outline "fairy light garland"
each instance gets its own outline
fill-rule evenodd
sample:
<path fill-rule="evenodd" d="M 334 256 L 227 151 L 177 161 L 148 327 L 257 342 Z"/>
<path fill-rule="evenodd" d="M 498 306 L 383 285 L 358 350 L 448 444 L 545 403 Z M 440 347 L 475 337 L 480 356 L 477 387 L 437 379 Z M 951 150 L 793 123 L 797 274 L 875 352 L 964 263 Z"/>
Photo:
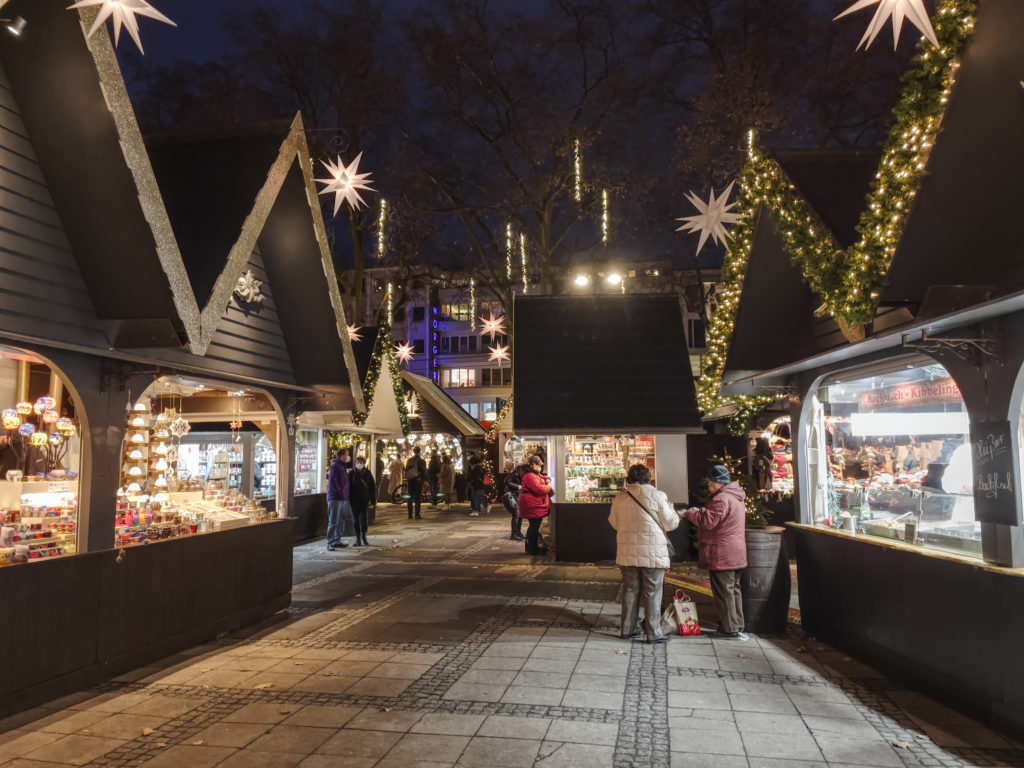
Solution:
<path fill-rule="evenodd" d="M 386 291 L 386 325 L 390 328 L 393 321 L 393 284 L 388 281 Z"/>
<path fill-rule="evenodd" d="M 581 149 L 580 140 L 576 139 L 574 143 L 574 196 L 576 202 L 581 202 L 582 198 L 582 170 Z"/>
<path fill-rule="evenodd" d="M 476 318 L 477 312 L 477 302 L 475 282 L 475 278 L 470 277 L 469 285 L 470 289 L 470 304 L 471 330 L 475 331 L 477 324 Z"/>
<path fill-rule="evenodd" d="M 484 439 L 486 443 L 493 444 L 496 440 L 501 426 L 511 411 L 513 403 L 513 394 L 504 404 L 496 419 L 486 431 Z"/>
<path fill-rule="evenodd" d="M 822 298 L 825 310 L 842 323 L 854 326 L 870 323 L 875 313 L 875 304 L 886 277 L 907 216 L 925 174 L 927 160 L 938 133 L 958 67 L 958 57 L 975 24 L 976 0 L 948 0 L 940 3 L 932 21 L 941 46 L 936 48 L 924 41 L 904 78 L 901 98 L 894 110 L 895 122 L 884 147 L 880 164 L 857 228 L 860 240 L 845 251 L 775 161 L 759 150 L 752 131 L 748 136 L 747 162 L 740 174 L 736 208 L 746 216 L 732 229 L 733 241 L 727 252 L 717 290 L 717 307 L 708 329 L 707 352 L 698 386 L 698 402 L 705 415 L 730 402 L 738 409 L 729 426 L 735 435 L 744 433 L 751 419 L 775 399 L 767 396 L 719 396 L 719 392 L 751 247 L 757 209 L 762 206 L 772 217 L 790 255 L 810 288 Z"/>
<path fill-rule="evenodd" d="M 520 234 L 520 248 L 521 270 L 521 275 L 523 291 L 524 295 L 528 293 L 527 255 L 525 234 Z"/>
<path fill-rule="evenodd" d="M 609 196 L 608 191 L 606 188 L 602 193 L 602 225 L 601 229 L 602 233 L 602 241 L 603 245 L 607 245 L 609 236 Z"/>
<path fill-rule="evenodd" d="M 506 227 L 506 279 L 510 281 L 512 280 L 512 267 L 513 247 L 512 224 L 507 222 Z"/>
<path fill-rule="evenodd" d="M 360 427 L 365 424 L 372 409 L 375 391 L 383 365 L 386 361 L 391 376 L 393 389 L 403 436 L 411 433 L 412 427 L 405 397 L 403 382 L 394 350 L 396 345 L 391 332 L 390 324 L 380 326 L 363 386 L 366 410 L 353 413 L 353 422 Z"/>
<path fill-rule="evenodd" d="M 381 197 L 380 204 L 380 210 L 377 225 L 377 256 L 379 260 L 383 260 L 385 255 L 385 233 L 387 218 L 387 200 Z"/>

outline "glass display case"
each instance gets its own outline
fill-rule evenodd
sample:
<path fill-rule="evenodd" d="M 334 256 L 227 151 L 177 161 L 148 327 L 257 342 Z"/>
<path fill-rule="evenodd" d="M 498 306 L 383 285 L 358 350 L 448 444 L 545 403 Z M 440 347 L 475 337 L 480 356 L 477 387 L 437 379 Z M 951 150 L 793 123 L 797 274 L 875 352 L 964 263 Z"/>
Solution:
<path fill-rule="evenodd" d="M 277 469 L 276 453 L 267 435 L 259 434 L 254 443 L 254 474 L 253 497 L 258 500 L 276 498 Z"/>
<path fill-rule="evenodd" d="M 271 518 L 272 514 L 262 506 L 247 498 L 235 489 L 225 490 L 210 488 L 203 491 L 181 491 L 152 496 L 133 498 L 123 494 L 118 500 L 115 525 L 115 543 L 119 548 L 184 536 L 207 533 L 263 522 Z"/>
<path fill-rule="evenodd" d="M 301 429 L 296 431 L 295 462 L 295 480 L 294 491 L 295 495 L 306 495 L 320 492 L 321 484 L 321 476 L 326 474 L 326 468 L 323 468 L 322 455 L 324 450 L 322 446 L 322 434 L 320 430 Z"/>
<path fill-rule="evenodd" d="M 863 374 L 836 375 L 823 383 L 811 404 L 808 431 L 808 460 L 813 522 L 818 525 L 945 550 L 968 556 L 981 557 L 981 527 L 974 517 L 973 474 L 969 418 L 958 387 L 944 367 L 929 360 L 914 359 L 899 366 Z"/>
<path fill-rule="evenodd" d="M 502 472 L 507 473 L 513 471 L 517 466 L 524 464 L 529 457 L 538 454 L 545 457 L 549 457 L 548 442 L 547 437 L 525 436 L 509 436 L 505 443 L 503 451 L 503 463 Z"/>
<path fill-rule="evenodd" d="M 565 501 L 571 503 L 609 503 L 624 487 L 626 472 L 632 464 L 644 464 L 650 469 L 655 483 L 655 437 L 651 436 L 616 435 L 612 436 L 566 436 L 565 441 Z"/>

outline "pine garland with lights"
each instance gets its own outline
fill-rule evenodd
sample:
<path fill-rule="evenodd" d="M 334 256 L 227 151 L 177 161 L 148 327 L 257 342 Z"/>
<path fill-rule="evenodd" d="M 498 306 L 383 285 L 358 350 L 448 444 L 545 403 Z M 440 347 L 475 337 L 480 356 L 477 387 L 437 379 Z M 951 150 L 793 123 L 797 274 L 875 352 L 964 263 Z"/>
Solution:
<path fill-rule="evenodd" d="M 872 322 L 878 295 L 887 274 L 913 200 L 926 173 L 927 158 L 939 132 L 961 52 L 974 27 L 977 0 L 946 0 L 940 1 L 932 22 L 941 47 L 937 49 L 923 39 L 909 71 L 904 75 L 902 96 L 894 110 L 895 122 L 883 149 L 881 161 L 857 228 L 862 240 L 845 250 L 787 178 L 779 165 L 751 142 L 747 160 L 740 174 L 736 210 L 746 216 L 732 229 L 733 242 L 727 252 L 717 293 L 717 307 L 709 325 L 705 363 L 698 385 L 698 402 L 705 415 L 730 402 L 738 410 L 729 420 L 730 433 L 743 434 L 754 417 L 775 399 L 767 396 L 719 396 L 719 392 L 751 247 L 757 209 L 762 206 L 772 217 L 790 255 L 810 288 L 822 298 L 824 309 L 848 326 L 859 326 Z"/>
<path fill-rule="evenodd" d="M 512 409 L 513 400 L 511 396 L 503 406 L 496 419 L 487 430 L 484 438 L 486 443 L 492 444 L 496 441 L 500 427 Z"/>
<path fill-rule="evenodd" d="M 392 380 L 392 384 L 400 419 L 402 434 L 406 436 L 411 433 L 412 427 L 406 403 L 403 382 L 394 349 L 396 345 L 392 335 L 390 325 L 383 323 L 378 331 L 363 389 L 367 410 L 353 413 L 353 421 L 358 426 L 363 426 L 367 421 L 384 361 L 386 358 Z"/>

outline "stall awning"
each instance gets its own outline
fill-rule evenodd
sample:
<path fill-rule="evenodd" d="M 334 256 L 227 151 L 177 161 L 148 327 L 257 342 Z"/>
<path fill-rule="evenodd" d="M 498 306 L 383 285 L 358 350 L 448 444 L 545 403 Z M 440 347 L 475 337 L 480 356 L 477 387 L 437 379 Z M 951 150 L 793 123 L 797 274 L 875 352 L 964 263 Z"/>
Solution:
<path fill-rule="evenodd" d="M 516 296 L 514 319 L 514 426 L 516 431 L 583 433 L 658 433 L 702 432 L 679 299 L 676 295 L 626 295 L 586 297 Z"/>
<path fill-rule="evenodd" d="M 402 378 L 409 385 L 420 400 L 421 413 L 419 417 L 422 423 L 426 421 L 427 414 L 438 414 L 450 425 L 451 429 L 467 437 L 482 437 L 485 433 L 483 427 L 475 420 L 453 399 L 439 386 L 427 378 L 403 371 Z M 425 424 L 423 424 L 424 431 L 434 431 Z"/>

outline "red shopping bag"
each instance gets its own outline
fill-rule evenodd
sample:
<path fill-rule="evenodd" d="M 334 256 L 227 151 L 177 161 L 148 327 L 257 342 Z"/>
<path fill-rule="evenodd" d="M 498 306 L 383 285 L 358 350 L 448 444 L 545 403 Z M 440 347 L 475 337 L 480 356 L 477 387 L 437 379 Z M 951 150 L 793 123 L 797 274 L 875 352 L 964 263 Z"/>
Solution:
<path fill-rule="evenodd" d="M 682 589 L 677 589 L 674 594 L 671 608 L 673 615 L 674 621 L 678 626 L 680 635 L 687 636 L 700 635 L 700 629 L 696 605 Z"/>

